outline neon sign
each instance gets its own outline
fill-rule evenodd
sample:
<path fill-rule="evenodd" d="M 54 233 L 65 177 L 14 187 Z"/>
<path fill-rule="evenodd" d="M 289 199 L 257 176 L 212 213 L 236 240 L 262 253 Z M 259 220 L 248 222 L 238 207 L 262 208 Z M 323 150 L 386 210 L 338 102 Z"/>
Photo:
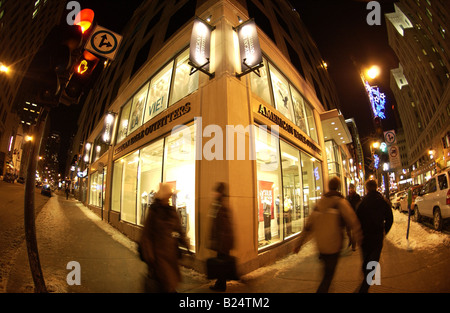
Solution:
<path fill-rule="evenodd" d="M 370 86 L 370 85 L 367 81 L 365 83 L 365 87 L 369 97 L 373 112 L 375 117 L 380 117 L 378 118 L 384 119 L 386 118 L 385 111 L 385 107 L 386 101 L 385 94 L 380 92 L 379 88 L 375 86 Z"/>

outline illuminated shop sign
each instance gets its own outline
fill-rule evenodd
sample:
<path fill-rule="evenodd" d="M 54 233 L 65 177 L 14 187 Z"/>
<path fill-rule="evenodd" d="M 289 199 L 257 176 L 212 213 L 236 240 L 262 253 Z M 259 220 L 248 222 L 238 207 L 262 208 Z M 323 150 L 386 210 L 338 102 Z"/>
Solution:
<path fill-rule="evenodd" d="M 321 149 L 315 145 L 312 141 L 308 140 L 303 134 L 296 130 L 293 125 L 276 114 L 269 109 L 264 106 L 265 105 L 260 104 L 259 106 L 258 113 L 267 118 L 274 123 L 289 133 L 315 151 L 321 155 Z"/>
<path fill-rule="evenodd" d="M 240 25 L 236 28 L 238 36 L 239 41 L 239 45 L 241 60 L 242 72 L 249 68 L 251 68 L 260 64 L 264 61 L 262 59 L 262 54 L 258 37 L 257 33 L 256 22 L 252 19 Z"/>
<path fill-rule="evenodd" d="M 194 20 L 193 28 L 191 36 L 190 47 L 189 64 L 195 68 L 196 70 L 191 72 L 192 75 L 197 69 L 199 70 L 210 76 L 213 75 L 209 73 L 210 53 L 211 32 L 215 29 L 213 27 L 201 19 L 198 18 Z"/>
<path fill-rule="evenodd" d="M 386 101 L 385 94 L 380 92 L 379 88 L 375 86 L 370 86 L 370 85 L 366 80 L 365 85 L 366 91 L 367 91 L 374 115 L 374 117 L 378 117 L 382 119 L 386 119 L 385 112 L 385 107 Z"/>
<path fill-rule="evenodd" d="M 114 154 L 117 154 L 149 135 L 153 132 L 166 125 L 172 122 L 182 116 L 190 112 L 191 107 L 191 103 L 187 102 L 186 104 L 167 114 L 148 126 L 147 127 L 130 138 L 114 150 Z"/>

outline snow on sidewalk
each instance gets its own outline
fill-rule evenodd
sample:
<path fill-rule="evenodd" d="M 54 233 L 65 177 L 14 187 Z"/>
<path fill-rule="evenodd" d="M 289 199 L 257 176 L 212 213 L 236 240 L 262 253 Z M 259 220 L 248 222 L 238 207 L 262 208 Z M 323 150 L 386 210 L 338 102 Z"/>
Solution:
<path fill-rule="evenodd" d="M 450 239 L 448 235 L 434 230 L 425 225 L 415 222 L 414 222 L 411 217 L 409 233 L 409 241 L 406 238 L 408 219 L 408 215 L 397 211 L 393 211 L 394 221 L 391 229 L 385 238 L 398 248 L 407 250 L 409 248 L 414 249 L 424 249 L 422 250 L 438 249 L 440 245 L 450 246 Z"/>

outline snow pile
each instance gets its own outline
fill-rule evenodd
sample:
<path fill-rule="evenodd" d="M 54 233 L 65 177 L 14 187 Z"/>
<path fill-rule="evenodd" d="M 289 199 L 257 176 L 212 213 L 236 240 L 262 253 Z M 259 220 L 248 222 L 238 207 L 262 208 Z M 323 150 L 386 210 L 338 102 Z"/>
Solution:
<path fill-rule="evenodd" d="M 387 235 L 386 239 L 400 249 L 422 249 L 426 250 L 439 248 L 440 245 L 450 246 L 450 240 L 448 235 L 435 231 L 427 226 L 410 220 L 409 240 L 406 239 L 408 219 L 408 215 L 393 210 L 394 221 L 391 229 Z"/>

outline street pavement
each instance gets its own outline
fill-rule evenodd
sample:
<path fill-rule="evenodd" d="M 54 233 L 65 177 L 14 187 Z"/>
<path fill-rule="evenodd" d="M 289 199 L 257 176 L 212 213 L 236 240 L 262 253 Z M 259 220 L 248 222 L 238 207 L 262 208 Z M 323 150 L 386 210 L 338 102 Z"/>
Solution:
<path fill-rule="evenodd" d="M 146 267 L 139 258 L 136 244 L 97 216 L 78 201 L 71 198 L 67 201 L 62 194 L 54 194 L 43 208 L 36 219 L 37 237 L 41 263 L 48 291 L 52 293 L 142 293 Z M 380 261 L 381 271 L 380 285 L 371 286 L 369 293 L 450 293 L 450 248 L 447 244 L 432 253 L 425 250 L 412 250 L 400 249 L 385 239 Z M 260 268 L 241 277 L 241 280 L 228 282 L 227 293 L 314 293 L 319 285 L 322 269 L 315 250 L 315 242 L 308 242 L 298 255 L 291 254 L 271 265 Z M 353 293 L 362 281 L 360 251 L 344 248 L 329 293 Z M 18 250 L 7 280 L 6 293 L 33 293 L 33 282 L 29 267 L 25 241 Z M 178 293 L 216 293 L 208 288 L 214 282 L 208 280 L 204 274 L 182 267 L 183 280 L 178 289 Z M 72 261 L 78 262 L 80 271 L 80 285 L 68 285 L 68 279 L 76 268 L 68 265 Z"/>

